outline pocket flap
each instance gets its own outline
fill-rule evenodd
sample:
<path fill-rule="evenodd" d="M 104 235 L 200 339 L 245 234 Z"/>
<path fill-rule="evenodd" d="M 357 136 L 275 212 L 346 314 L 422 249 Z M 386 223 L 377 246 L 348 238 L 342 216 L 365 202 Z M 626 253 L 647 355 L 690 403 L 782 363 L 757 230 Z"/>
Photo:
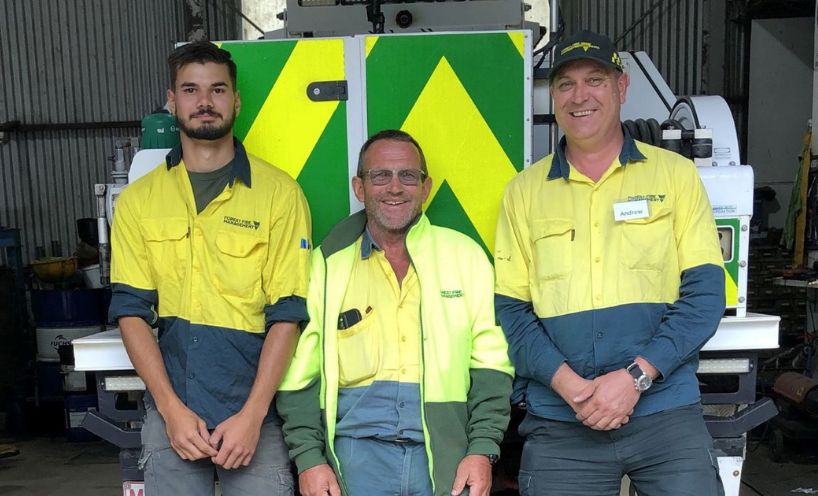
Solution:
<path fill-rule="evenodd" d="M 216 245 L 221 252 L 234 257 L 247 257 L 256 246 L 266 243 L 264 239 L 254 236 L 244 235 L 232 232 L 226 232 L 222 231 L 217 234 L 216 241 Z"/>
<path fill-rule="evenodd" d="M 533 221 L 533 226 L 532 239 L 535 240 L 551 236 L 555 236 L 564 234 L 572 230 L 574 226 L 573 221 L 569 219 L 539 219 Z"/>
<path fill-rule="evenodd" d="M 169 218 L 167 219 L 144 219 L 141 224 L 141 229 L 144 235 L 145 241 L 161 241 L 180 240 L 187 236 L 189 230 L 188 225 L 188 220 L 185 218 Z"/>

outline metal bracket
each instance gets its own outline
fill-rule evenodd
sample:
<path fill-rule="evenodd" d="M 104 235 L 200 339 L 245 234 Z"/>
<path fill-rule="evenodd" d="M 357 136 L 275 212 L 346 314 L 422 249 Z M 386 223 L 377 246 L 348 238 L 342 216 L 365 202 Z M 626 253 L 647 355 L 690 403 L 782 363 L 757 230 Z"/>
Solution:
<path fill-rule="evenodd" d="M 307 88 L 307 95 L 309 99 L 315 102 L 330 101 L 348 101 L 348 88 L 347 81 L 342 80 L 340 81 L 322 81 L 310 83 Z"/>
<path fill-rule="evenodd" d="M 777 415 L 778 411 L 773 401 L 769 398 L 763 398 L 757 402 L 747 406 L 748 407 L 729 417 L 717 417 L 705 415 L 705 423 L 709 432 L 713 438 L 738 437 L 764 422 Z"/>
<path fill-rule="evenodd" d="M 121 448 L 128 448 L 135 449 L 141 447 L 141 435 L 139 430 L 129 430 L 123 429 L 116 425 L 112 422 L 93 411 L 88 411 L 81 424 L 82 427 L 105 440 Z"/>

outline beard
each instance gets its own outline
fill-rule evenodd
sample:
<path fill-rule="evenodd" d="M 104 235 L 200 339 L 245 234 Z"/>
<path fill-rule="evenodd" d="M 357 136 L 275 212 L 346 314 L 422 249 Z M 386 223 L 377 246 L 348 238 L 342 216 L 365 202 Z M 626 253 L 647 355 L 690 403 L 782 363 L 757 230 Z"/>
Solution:
<path fill-rule="evenodd" d="M 211 110 L 205 110 L 192 115 L 187 119 L 182 119 L 177 116 L 177 122 L 179 130 L 192 139 L 211 141 L 219 140 L 231 133 L 235 118 L 235 113 L 231 113 L 226 120 L 221 114 Z M 198 127 L 191 126 L 190 123 L 195 116 L 205 114 L 223 118 L 223 125 L 215 125 L 208 123 L 203 124 Z"/>
<path fill-rule="evenodd" d="M 365 208 L 367 213 L 368 221 L 372 223 L 380 229 L 386 232 L 397 234 L 406 233 L 416 220 L 422 211 L 420 203 L 413 205 L 404 212 L 400 214 L 394 214 L 390 215 L 385 212 L 377 199 L 372 199 L 369 201 L 365 201 Z"/>

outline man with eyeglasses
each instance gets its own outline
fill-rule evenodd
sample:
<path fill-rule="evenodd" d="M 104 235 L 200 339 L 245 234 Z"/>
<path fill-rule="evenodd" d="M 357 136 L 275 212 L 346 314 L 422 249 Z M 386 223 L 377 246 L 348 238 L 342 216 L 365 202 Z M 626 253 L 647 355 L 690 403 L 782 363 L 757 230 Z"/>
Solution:
<path fill-rule="evenodd" d="M 612 42 L 603 36 L 583 30 L 557 45 L 549 80 L 557 122 L 565 134 L 554 153 L 518 175 L 508 184 L 499 215 L 495 249 L 497 315 L 506 335 L 516 372 L 515 399 L 525 399 L 528 411 L 519 432 L 526 437 L 519 478 L 521 495 L 619 495 L 622 476 L 628 474 L 638 494 L 672 496 L 722 494 L 710 436 L 703 421 L 697 377 L 698 351 L 715 332 L 725 307 L 724 274 L 721 252 L 708 198 L 693 163 L 677 154 L 635 141 L 620 124 L 620 106 L 624 103 L 629 80 Z"/>
<path fill-rule="evenodd" d="M 284 420 L 285 439 L 299 472 L 300 490 L 302 495 L 453 495 L 468 489 L 472 496 L 488 496 L 491 486 L 491 464 L 499 456 L 499 445 L 508 422 L 512 372 L 503 335 L 496 323 L 493 308 L 493 269 L 480 245 L 463 234 L 431 224 L 421 209 L 432 187 L 421 146 L 405 132 L 390 130 L 377 133 L 362 146 L 352 188 L 366 208 L 339 223 L 314 252 L 308 298 L 309 324 L 303 332 L 291 366 L 277 396 L 277 407 Z"/>

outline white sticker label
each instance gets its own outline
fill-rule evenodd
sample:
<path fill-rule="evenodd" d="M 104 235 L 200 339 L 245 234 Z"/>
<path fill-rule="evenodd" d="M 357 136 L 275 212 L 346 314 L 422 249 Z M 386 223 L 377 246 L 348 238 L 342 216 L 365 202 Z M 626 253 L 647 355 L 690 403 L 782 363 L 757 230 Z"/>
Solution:
<path fill-rule="evenodd" d="M 638 200 L 615 203 L 613 206 L 614 210 L 614 217 L 615 221 L 619 221 L 635 219 L 640 219 L 649 217 L 649 209 L 647 200 Z"/>

